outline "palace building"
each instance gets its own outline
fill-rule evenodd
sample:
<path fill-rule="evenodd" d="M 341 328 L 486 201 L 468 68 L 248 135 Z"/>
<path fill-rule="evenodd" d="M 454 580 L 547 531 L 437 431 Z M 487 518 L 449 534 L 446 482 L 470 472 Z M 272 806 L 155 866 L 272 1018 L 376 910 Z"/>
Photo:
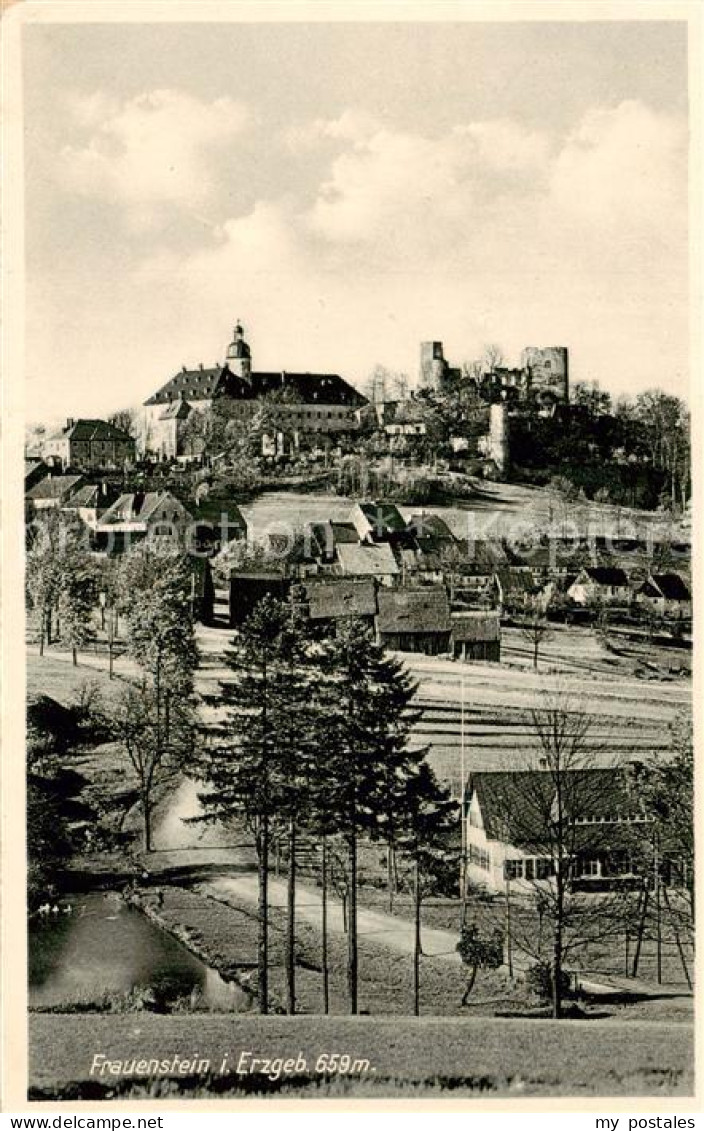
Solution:
<path fill-rule="evenodd" d="M 253 369 L 250 345 L 245 341 L 243 326 L 238 321 L 226 353 L 225 363 L 209 368 L 182 369 L 145 401 L 143 448 L 147 454 L 175 458 L 187 454 L 185 440 L 189 430 L 188 423 L 193 413 L 210 409 L 216 401 L 226 398 L 229 415 L 250 419 L 264 403 L 270 405 L 275 422 L 274 430 L 291 435 L 302 433 L 332 434 L 358 430 L 357 410 L 367 403 L 366 398 L 338 374 L 278 371 L 258 371 Z"/>

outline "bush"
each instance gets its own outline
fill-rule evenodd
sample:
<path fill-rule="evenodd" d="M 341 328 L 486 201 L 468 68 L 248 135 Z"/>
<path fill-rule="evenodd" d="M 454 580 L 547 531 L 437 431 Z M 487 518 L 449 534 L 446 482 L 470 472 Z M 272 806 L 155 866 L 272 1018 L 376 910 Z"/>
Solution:
<path fill-rule="evenodd" d="M 552 966 L 546 962 L 539 962 L 525 970 L 525 983 L 529 992 L 542 1001 L 551 1001 L 553 997 L 553 973 Z M 570 981 L 569 976 L 565 971 L 561 971 L 561 996 L 565 997 L 568 993 L 570 988 Z"/>

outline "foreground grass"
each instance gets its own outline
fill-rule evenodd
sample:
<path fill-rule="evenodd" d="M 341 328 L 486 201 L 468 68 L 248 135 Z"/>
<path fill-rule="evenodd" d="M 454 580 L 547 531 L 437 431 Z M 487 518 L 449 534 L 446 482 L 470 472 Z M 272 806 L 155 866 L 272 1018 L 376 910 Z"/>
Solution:
<path fill-rule="evenodd" d="M 297 1018 L 238 1016 L 64 1016 L 35 1014 L 30 1017 L 30 1099 L 97 1099 L 121 1096 L 165 1097 L 171 1095 L 392 1095 L 446 1091 L 458 1096 L 482 1094 L 692 1095 L 693 1088 L 693 1046 L 689 1026 L 608 1022 L 532 1021 L 488 1019 L 433 1019 Z M 209 1065 L 191 1076 L 90 1075 L 96 1053 L 123 1063 L 136 1058 L 197 1058 Z M 271 1070 L 237 1071 L 242 1052 L 267 1059 L 292 1058 L 297 1062 L 286 1075 Z M 321 1054 L 347 1054 L 351 1064 L 347 1073 L 315 1071 Z"/>

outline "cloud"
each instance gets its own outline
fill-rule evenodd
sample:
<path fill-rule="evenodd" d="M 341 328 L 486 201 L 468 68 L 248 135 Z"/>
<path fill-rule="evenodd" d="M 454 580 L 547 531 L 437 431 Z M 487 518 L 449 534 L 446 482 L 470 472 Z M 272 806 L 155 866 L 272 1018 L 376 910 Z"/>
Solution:
<path fill-rule="evenodd" d="M 216 174 L 218 159 L 247 125 L 250 116 L 245 106 L 226 97 L 206 103 L 180 91 L 162 88 L 122 102 L 97 94 L 71 100 L 70 109 L 76 126 L 90 135 L 78 145 L 64 147 L 59 154 L 57 174 L 63 187 L 78 195 L 113 202 L 125 207 L 143 220 L 155 217 L 163 206 L 193 210 L 203 207 L 218 189 Z"/>
<path fill-rule="evenodd" d="M 551 182 L 551 203 L 570 217 L 596 225 L 608 225 L 610 239 L 612 230 L 632 231 L 635 227 L 655 238 L 686 217 L 687 167 L 687 129 L 681 121 L 651 109 L 640 102 L 631 100 L 612 108 L 597 108 L 590 110 L 567 140 L 555 162 Z"/>

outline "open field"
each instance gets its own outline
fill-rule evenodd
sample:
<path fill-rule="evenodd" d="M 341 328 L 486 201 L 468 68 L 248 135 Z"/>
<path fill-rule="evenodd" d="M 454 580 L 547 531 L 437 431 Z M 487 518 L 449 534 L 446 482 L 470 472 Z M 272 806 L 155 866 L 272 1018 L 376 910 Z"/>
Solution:
<path fill-rule="evenodd" d="M 149 1098 L 181 1094 L 218 1095 L 345 1096 L 385 1096 L 446 1091 L 453 1096 L 591 1095 L 596 1096 L 691 1095 L 693 1091 L 693 1045 L 690 1027 L 678 1024 L 553 1021 L 518 1021 L 507 1019 L 438 1019 L 299 1018 L 235 1016 L 165 1016 L 34 1015 L 30 1016 L 30 1098 L 95 1099 L 122 1096 Z M 179 1078 L 174 1072 L 152 1082 L 129 1075 L 90 1075 L 95 1053 L 116 1061 L 179 1057 L 209 1062 L 211 1071 Z M 242 1052 L 270 1059 L 294 1059 L 291 1075 L 273 1079 L 261 1071 L 236 1073 Z M 321 1054 L 346 1054 L 350 1059 L 349 1073 L 315 1072 Z M 223 1057 L 229 1058 L 221 1075 Z"/>
<path fill-rule="evenodd" d="M 552 520 L 560 530 L 559 522 L 551 512 L 556 505 L 547 492 L 538 488 L 517 484 L 477 481 L 475 497 L 454 505 L 399 506 L 399 510 L 407 518 L 421 510 L 425 513 L 441 515 L 459 539 L 473 536 L 510 537 L 520 528 L 525 532 L 545 526 Z M 240 508 L 248 523 L 250 536 L 259 539 L 266 531 L 279 525 L 300 527 L 329 518 L 338 521 L 347 519 L 354 500 L 331 493 L 298 493 L 291 491 L 271 491 L 264 493 L 251 502 L 243 503 Z M 565 523 L 578 522 L 581 531 L 588 527 L 594 535 L 629 537 L 638 532 L 642 537 L 647 530 L 658 531 L 667 525 L 666 515 L 590 502 L 577 507 L 570 505 L 566 508 Z"/>

